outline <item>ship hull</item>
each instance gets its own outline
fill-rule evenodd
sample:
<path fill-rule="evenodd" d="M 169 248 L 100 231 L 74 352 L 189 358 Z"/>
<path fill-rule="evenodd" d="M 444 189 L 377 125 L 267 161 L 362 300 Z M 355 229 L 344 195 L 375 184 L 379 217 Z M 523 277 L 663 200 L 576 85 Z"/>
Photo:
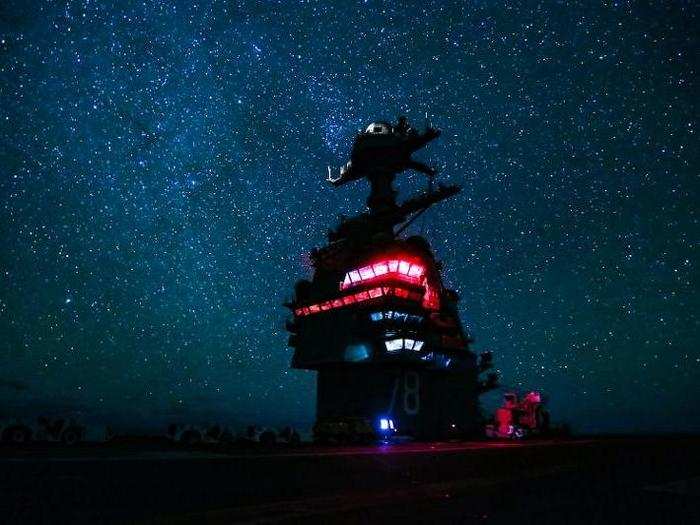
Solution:
<path fill-rule="evenodd" d="M 317 385 L 317 419 L 340 417 L 360 417 L 374 424 L 381 418 L 393 419 L 398 435 L 408 435 L 420 440 L 430 440 L 472 436 L 478 432 L 479 417 L 476 374 L 469 370 L 452 371 L 390 366 L 376 366 L 358 364 L 352 365 L 322 367 L 318 372 Z"/>

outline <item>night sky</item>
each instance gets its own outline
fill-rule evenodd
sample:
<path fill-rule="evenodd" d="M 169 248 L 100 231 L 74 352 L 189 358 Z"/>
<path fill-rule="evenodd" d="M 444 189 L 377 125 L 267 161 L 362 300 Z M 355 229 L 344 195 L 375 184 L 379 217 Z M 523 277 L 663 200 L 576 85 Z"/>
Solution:
<path fill-rule="evenodd" d="M 307 425 L 313 419 L 314 375 L 290 370 L 283 302 L 290 297 L 296 279 L 309 276 L 309 250 L 323 243 L 338 214 L 362 211 L 368 186 L 362 181 L 335 190 L 325 183 L 326 166 L 346 163 L 355 131 L 373 121 L 404 115 L 421 127 L 427 114 L 444 135 L 426 149 L 422 159 L 440 168 L 440 181 L 463 185 L 463 193 L 435 207 L 412 228 L 427 235 L 444 264 L 446 282 L 460 292 L 462 318 L 477 341 L 476 350 L 492 349 L 505 385 L 544 390 L 555 420 L 569 421 L 576 430 L 635 431 L 700 430 L 697 396 L 700 371 L 698 276 L 698 9 L 693 2 L 666 2 L 654 8 L 633 4 L 482 2 L 286 2 L 59 2 L 3 1 L 0 6 L 0 396 L 0 413 L 79 409 L 87 417 L 151 423 L 172 418 Z M 400 183 L 404 193 L 425 189 L 423 176 L 409 173 Z"/>

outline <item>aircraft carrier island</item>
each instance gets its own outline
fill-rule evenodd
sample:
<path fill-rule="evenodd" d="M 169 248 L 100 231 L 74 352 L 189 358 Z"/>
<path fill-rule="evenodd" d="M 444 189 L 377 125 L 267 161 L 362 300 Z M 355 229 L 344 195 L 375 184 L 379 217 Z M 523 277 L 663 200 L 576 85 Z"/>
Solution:
<path fill-rule="evenodd" d="M 459 320 L 457 293 L 445 286 L 441 277 L 441 263 L 437 261 L 428 241 L 423 236 L 405 236 L 408 226 L 433 205 L 457 194 L 461 189 L 455 185 L 433 185 L 436 170 L 411 158 L 413 153 L 441 135 L 439 131 L 428 125 L 419 133 L 402 116 L 396 124 L 375 121 L 355 137 L 350 161 L 335 173 L 329 168 L 328 180 L 335 188 L 362 179 L 369 181 L 370 191 L 365 212 L 351 218 L 341 218 L 339 226 L 328 233 L 328 244 L 312 251 L 313 279 L 297 281 L 293 300 L 287 304 L 294 317 L 287 322 L 293 367 L 317 371 L 317 388 L 315 437 L 321 441 L 333 439 L 359 441 L 399 434 L 425 440 L 472 436 L 480 432 L 479 395 L 497 385 L 490 352 L 477 356 L 470 348 L 471 340 Z M 410 170 L 421 172 L 429 178 L 428 190 L 398 203 L 394 184 L 397 176 Z"/>

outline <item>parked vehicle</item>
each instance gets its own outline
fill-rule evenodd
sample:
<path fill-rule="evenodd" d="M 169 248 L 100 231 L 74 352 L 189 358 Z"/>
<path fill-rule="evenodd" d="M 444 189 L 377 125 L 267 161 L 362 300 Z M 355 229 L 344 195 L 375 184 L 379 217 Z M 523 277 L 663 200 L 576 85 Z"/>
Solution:
<path fill-rule="evenodd" d="M 541 394 L 534 391 L 528 393 L 520 400 L 516 392 L 507 392 L 504 396 L 503 405 L 496 410 L 494 417 L 494 423 L 486 426 L 486 437 L 497 438 L 518 439 L 545 434 L 549 431 L 550 416 L 544 405 Z"/>

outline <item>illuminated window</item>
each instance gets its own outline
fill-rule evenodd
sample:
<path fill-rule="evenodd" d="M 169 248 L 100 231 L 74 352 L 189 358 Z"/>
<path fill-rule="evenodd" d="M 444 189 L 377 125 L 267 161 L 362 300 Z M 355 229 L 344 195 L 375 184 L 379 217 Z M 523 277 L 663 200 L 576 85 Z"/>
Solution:
<path fill-rule="evenodd" d="M 413 292 L 403 288 L 393 287 L 377 287 L 371 289 L 315 304 L 298 308 L 294 310 L 295 316 L 304 316 L 318 313 L 322 311 L 326 311 L 384 296 L 390 296 L 407 299 L 417 302 L 422 301 L 422 296 L 420 292 Z M 383 314 L 386 319 L 392 318 L 399 321 L 408 322 L 420 322 L 423 318 L 420 316 L 392 311 L 389 317 L 388 312 Z"/>
<path fill-rule="evenodd" d="M 407 323 L 420 323 L 423 319 L 421 315 L 411 314 L 404 312 L 388 310 L 389 311 L 384 311 L 374 312 L 370 314 L 371 321 L 379 321 L 384 319 Z M 386 295 L 390 295 L 385 292 L 383 293 Z"/>
<path fill-rule="evenodd" d="M 369 299 L 369 294 L 367 291 L 363 291 L 355 294 L 356 301 L 363 301 Z"/>
<path fill-rule="evenodd" d="M 378 263 L 373 266 L 374 272 L 376 276 L 380 276 L 385 274 L 389 272 L 388 264 L 385 262 L 381 263 Z"/>
<path fill-rule="evenodd" d="M 379 297 L 382 295 L 382 289 L 380 288 L 375 288 L 368 291 L 370 298 L 374 298 Z"/>
<path fill-rule="evenodd" d="M 366 360 L 369 358 L 369 350 L 366 345 L 362 344 L 351 344 L 346 347 L 344 354 L 345 361 L 352 362 L 356 362 Z"/>
<path fill-rule="evenodd" d="M 422 276 L 423 272 L 423 267 L 415 264 L 412 264 L 410 268 L 407 273 L 408 276 L 413 277 L 418 277 Z"/>
<path fill-rule="evenodd" d="M 403 339 L 392 339 L 394 340 L 389 340 L 385 341 L 385 346 L 387 351 L 390 352 L 395 352 L 401 350 L 403 347 Z"/>
<path fill-rule="evenodd" d="M 409 291 L 405 289 L 401 289 L 398 288 L 394 289 L 394 295 L 397 297 L 404 298 L 408 298 L 409 296 Z"/>
<path fill-rule="evenodd" d="M 390 260 L 388 261 L 381 261 L 346 273 L 344 278 L 340 285 L 340 290 L 345 289 L 355 285 L 361 282 L 384 277 L 395 278 L 420 284 L 425 274 L 425 268 L 422 264 L 409 262 L 404 260 Z"/>
<path fill-rule="evenodd" d="M 360 268 L 359 273 L 362 280 L 367 280 L 372 278 L 375 277 L 374 271 L 373 271 L 371 266 Z"/>
<path fill-rule="evenodd" d="M 396 352 L 403 349 L 415 351 L 420 351 L 423 346 L 423 341 L 420 341 L 408 338 L 397 338 L 395 339 L 390 339 L 385 341 L 385 347 L 388 352 Z"/>

